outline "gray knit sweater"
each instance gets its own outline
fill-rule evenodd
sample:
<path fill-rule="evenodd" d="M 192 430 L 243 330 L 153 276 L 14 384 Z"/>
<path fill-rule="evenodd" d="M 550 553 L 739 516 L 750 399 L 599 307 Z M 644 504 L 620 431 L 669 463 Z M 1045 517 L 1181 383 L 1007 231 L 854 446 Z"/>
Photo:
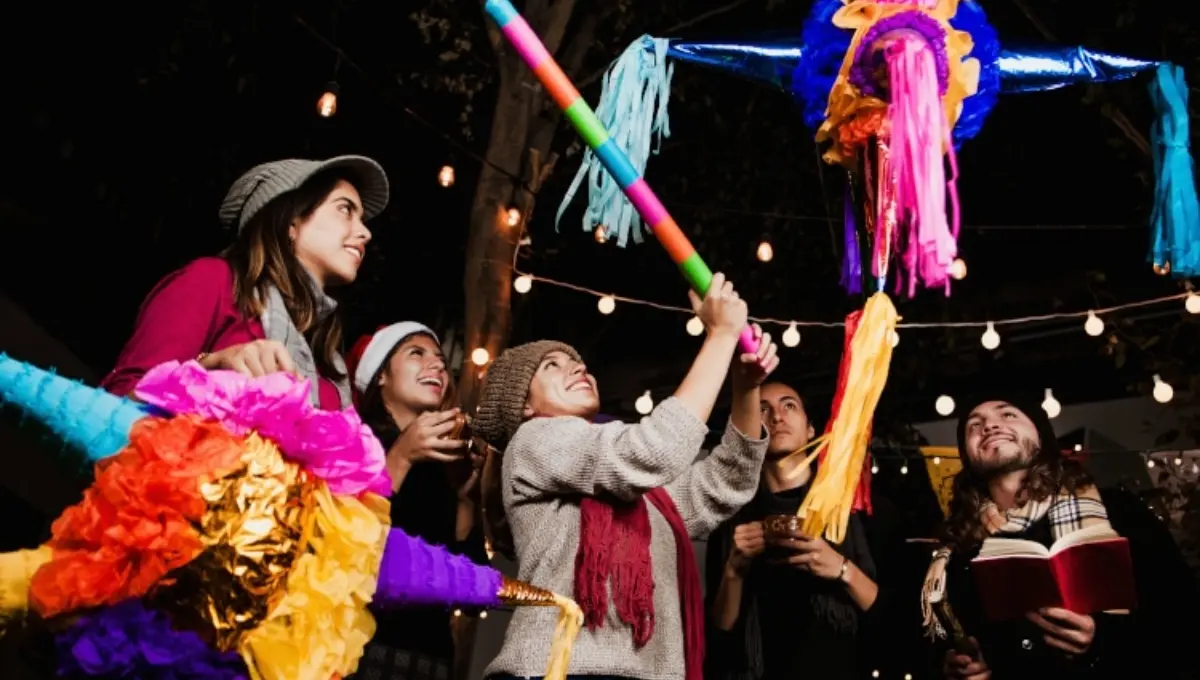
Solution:
<path fill-rule="evenodd" d="M 638 424 L 592 424 L 575 416 L 529 420 L 518 429 L 504 453 L 502 472 L 504 507 L 512 529 L 521 580 L 567 595 L 573 594 L 574 567 L 580 533 L 579 496 L 603 494 L 630 501 L 650 489 L 666 486 L 693 538 L 703 538 L 754 496 L 768 440 L 747 438 L 729 423 L 719 444 L 705 460 L 695 461 L 708 428 L 679 401 L 670 397 Z M 619 619 L 611 600 L 605 625 L 593 632 L 585 628 L 577 639 L 569 669 L 570 675 L 612 675 L 645 680 L 683 680 L 685 672 L 682 619 L 679 602 L 675 542 L 668 521 L 649 503 L 656 621 L 652 639 L 640 649 L 635 649 L 630 628 Z M 502 649 L 486 670 L 486 675 L 505 673 L 520 677 L 542 677 L 558 612 L 547 608 L 518 608 L 508 625 Z"/>

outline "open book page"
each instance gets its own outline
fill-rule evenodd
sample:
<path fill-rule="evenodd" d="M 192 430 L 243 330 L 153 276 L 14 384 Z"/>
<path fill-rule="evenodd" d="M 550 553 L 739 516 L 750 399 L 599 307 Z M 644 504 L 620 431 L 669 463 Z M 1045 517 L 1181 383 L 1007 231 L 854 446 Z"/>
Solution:
<path fill-rule="evenodd" d="M 1068 534 L 1060 538 L 1050 547 L 1049 554 L 1053 555 L 1073 546 L 1077 545 L 1121 538 L 1108 522 L 1102 522 Z"/>
<path fill-rule="evenodd" d="M 1037 542 L 1023 539 L 992 537 L 985 540 L 976 559 L 984 559 L 1017 556 L 1040 558 L 1047 558 L 1072 546 L 1121 538 L 1108 523 L 1104 522 L 1087 527 L 1063 536 L 1049 548 Z"/>

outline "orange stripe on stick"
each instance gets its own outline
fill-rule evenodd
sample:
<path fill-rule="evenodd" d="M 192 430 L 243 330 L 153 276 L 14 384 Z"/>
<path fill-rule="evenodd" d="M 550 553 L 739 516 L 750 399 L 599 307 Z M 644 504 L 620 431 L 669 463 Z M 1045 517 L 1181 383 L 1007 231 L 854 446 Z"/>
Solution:
<path fill-rule="evenodd" d="M 552 59 L 547 59 L 537 66 L 534 72 L 549 94 L 559 107 L 564 110 L 580 98 L 580 94 L 556 62 Z"/>

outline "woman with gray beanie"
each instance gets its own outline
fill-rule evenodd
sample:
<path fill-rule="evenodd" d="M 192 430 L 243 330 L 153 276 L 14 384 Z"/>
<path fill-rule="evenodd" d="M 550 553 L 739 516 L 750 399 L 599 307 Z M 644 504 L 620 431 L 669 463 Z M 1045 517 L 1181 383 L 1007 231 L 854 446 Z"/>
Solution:
<path fill-rule="evenodd" d="M 500 454 L 502 507 L 511 532 L 521 579 L 561 592 L 571 592 L 584 611 L 587 628 L 577 639 L 569 670 L 571 678 L 624 678 L 643 680 L 700 680 L 704 645 L 704 616 L 700 581 L 691 539 L 704 537 L 753 497 L 766 448 L 760 415 L 759 384 L 777 366 L 776 347 L 755 325 L 760 351 L 741 355 L 732 370 L 733 398 L 731 419 L 718 446 L 703 461 L 695 461 L 707 433 L 706 422 L 723 383 L 747 317 L 746 306 L 719 273 L 703 301 L 692 294 L 693 308 L 709 332 L 690 370 L 674 394 L 638 424 L 592 423 L 600 406 L 596 383 L 573 348 L 557 341 L 537 341 L 506 350 L 489 368 L 473 429 Z M 486 673 L 493 678 L 541 676 L 544 641 L 555 627 L 556 613 L 531 609 L 514 612 L 502 648 Z"/>
<path fill-rule="evenodd" d="M 350 384 L 340 350 L 343 328 L 327 289 L 354 281 L 372 235 L 363 222 L 381 213 L 388 201 L 388 180 L 378 163 L 362 156 L 344 156 L 322 161 L 291 159 L 261 164 L 241 176 L 232 186 L 220 208 L 221 223 L 237 232 L 236 242 L 219 257 L 199 258 L 161 280 L 141 306 L 133 334 L 101 386 L 118 395 L 128 394 L 149 369 L 169 360 L 197 360 L 207 369 L 230 369 L 255 377 L 283 370 L 310 379 L 312 403 L 324 409 L 337 409 L 351 404 Z"/>

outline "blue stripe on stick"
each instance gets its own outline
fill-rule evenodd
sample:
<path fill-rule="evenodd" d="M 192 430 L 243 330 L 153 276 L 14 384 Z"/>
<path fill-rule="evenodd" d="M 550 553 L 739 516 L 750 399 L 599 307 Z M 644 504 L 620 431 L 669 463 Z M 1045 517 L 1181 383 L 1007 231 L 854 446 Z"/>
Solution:
<path fill-rule="evenodd" d="M 501 28 L 506 25 L 511 21 L 520 15 L 509 0 L 488 0 L 485 4 L 485 10 Z"/>
<path fill-rule="evenodd" d="M 595 149 L 595 154 L 615 180 L 622 190 L 628 187 L 641 176 L 631 163 L 627 156 L 615 143 L 614 139 L 610 137 L 605 143 Z"/>

